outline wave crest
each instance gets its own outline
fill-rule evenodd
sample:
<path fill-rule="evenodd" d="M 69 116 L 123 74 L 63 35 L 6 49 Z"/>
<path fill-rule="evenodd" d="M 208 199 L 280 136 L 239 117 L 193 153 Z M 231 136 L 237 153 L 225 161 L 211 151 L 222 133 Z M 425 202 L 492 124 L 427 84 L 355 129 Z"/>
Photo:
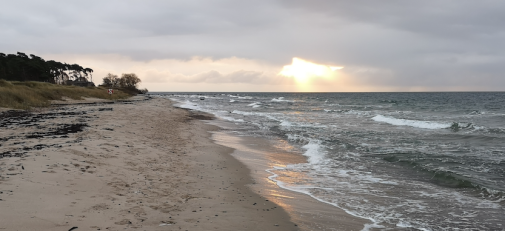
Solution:
<path fill-rule="evenodd" d="M 403 119 L 399 119 L 392 117 L 388 117 L 381 115 L 377 115 L 371 119 L 375 121 L 387 123 L 392 125 L 403 126 L 408 126 L 427 129 L 440 129 L 449 128 L 453 125 L 450 123 L 442 123 L 430 121 L 411 120 Z"/>

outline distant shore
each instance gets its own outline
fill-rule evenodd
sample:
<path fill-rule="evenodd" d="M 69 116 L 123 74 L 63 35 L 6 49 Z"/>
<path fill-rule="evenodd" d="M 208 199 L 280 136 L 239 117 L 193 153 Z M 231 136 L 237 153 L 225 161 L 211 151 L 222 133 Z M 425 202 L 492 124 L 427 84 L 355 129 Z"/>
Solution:
<path fill-rule="evenodd" d="M 251 183 L 248 169 L 230 155 L 233 149 L 217 145 L 210 140 L 210 131 L 218 128 L 203 123 L 200 119 L 208 119 L 208 116 L 173 107 L 171 101 L 162 99 L 138 100 L 108 104 L 97 102 L 90 104 L 72 104 L 41 109 L 37 112 L 17 111 L 13 114 L 2 114 L 0 121 L 0 213 L 0 230 L 72 230 L 122 230 L 126 229 L 151 230 L 298 230 L 287 213 L 276 204 L 252 192 L 247 185 Z"/>

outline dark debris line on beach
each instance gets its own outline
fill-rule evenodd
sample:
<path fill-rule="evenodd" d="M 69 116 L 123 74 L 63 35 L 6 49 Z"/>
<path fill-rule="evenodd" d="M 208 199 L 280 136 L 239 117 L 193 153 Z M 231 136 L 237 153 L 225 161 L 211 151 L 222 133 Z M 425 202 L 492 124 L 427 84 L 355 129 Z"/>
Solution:
<path fill-rule="evenodd" d="M 104 102 L 82 103 L 91 106 L 97 106 L 98 108 L 87 111 L 75 111 L 77 108 L 73 105 L 56 105 L 51 112 L 45 113 L 33 113 L 29 111 L 19 110 L 11 110 L 0 113 L 0 128 L 4 129 L 8 129 L 11 127 L 34 127 L 40 132 L 34 132 L 30 134 L 24 134 L 17 136 L 0 137 L 0 147 L 4 146 L 6 142 L 12 139 L 18 139 L 22 140 L 29 139 L 58 138 L 69 138 L 68 134 L 82 132 L 85 128 L 89 126 L 86 122 L 94 117 L 88 115 L 88 111 L 99 111 L 97 112 L 113 111 L 113 108 L 109 107 L 102 107 L 106 104 L 122 103 L 123 104 L 132 104 L 134 101 L 126 100 L 113 102 Z M 48 147 L 61 147 L 61 144 L 47 145 L 39 144 L 32 147 L 23 146 L 17 150 L 13 150 L 0 152 L 0 159 L 6 157 L 22 157 L 30 150 L 39 150 Z M 66 124 L 57 124 L 55 123 L 43 124 L 47 121 L 66 117 L 77 117 L 80 123 Z M 11 144 L 13 145 L 25 143 L 21 141 L 19 142 Z M 65 143 L 74 143 L 79 141 L 68 141 Z M 153 98 L 149 97 L 144 100 L 149 100 Z M 205 118 L 197 118 L 201 120 Z M 63 109 L 63 111 L 57 111 Z"/>
<path fill-rule="evenodd" d="M 57 127 L 56 130 L 52 131 L 44 132 L 36 132 L 26 136 L 26 138 L 39 138 L 51 136 L 56 139 L 57 134 L 61 138 L 68 138 L 67 134 L 80 132 L 83 131 L 84 127 L 85 127 L 89 126 L 85 123 L 79 123 L 75 124 L 62 124 Z"/>
<path fill-rule="evenodd" d="M 68 138 L 67 134 L 81 132 L 84 128 L 88 126 L 86 123 L 68 124 L 59 124 L 55 127 L 48 127 L 53 124 L 43 124 L 46 120 L 55 119 L 63 117 L 70 117 L 79 116 L 81 119 L 86 113 L 85 111 L 79 112 L 60 112 L 40 113 L 38 114 L 25 111 L 18 111 L 12 110 L 0 114 L 0 128 L 7 129 L 11 127 L 35 127 L 40 130 L 45 132 L 36 132 L 26 135 L 21 134 L 17 136 L 9 136 L 0 138 L 0 146 L 4 146 L 7 141 L 13 139 L 17 139 L 21 140 L 10 145 L 22 145 L 22 147 L 15 150 L 6 151 L 0 152 L 0 158 L 13 157 L 23 157 L 29 150 L 40 150 L 51 146 L 58 147 L 62 146 L 59 144 L 48 145 L 42 144 L 37 144 L 31 147 L 24 145 L 24 139 L 56 138 Z"/>
<path fill-rule="evenodd" d="M 89 126 L 85 121 L 90 119 L 93 117 L 87 115 L 87 111 L 67 111 L 43 113 L 33 113 L 26 111 L 12 110 L 0 113 L 0 128 L 5 129 L 20 127 L 33 127 L 40 131 L 38 131 L 28 134 L 20 134 L 16 136 L 8 136 L 0 138 L 0 147 L 5 146 L 7 141 L 14 139 L 18 139 L 21 140 L 10 145 L 17 145 L 25 143 L 23 140 L 29 139 L 58 138 L 69 138 L 68 134 L 82 132 L 85 128 Z M 46 145 L 42 144 L 38 144 L 31 147 L 24 145 L 16 150 L 4 151 L 0 152 L 0 158 L 13 157 L 23 157 L 30 150 L 40 150 L 49 147 L 61 147 L 61 144 Z M 49 120 L 53 120 L 65 117 L 78 117 L 79 123 L 66 124 L 44 123 Z M 111 111 L 113 108 L 98 108 L 98 110 L 92 110 L 95 111 Z M 72 110 L 76 108 L 69 107 L 68 110 Z M 66 143 L 73 143 L 76 141 L 68 141 Z"/>

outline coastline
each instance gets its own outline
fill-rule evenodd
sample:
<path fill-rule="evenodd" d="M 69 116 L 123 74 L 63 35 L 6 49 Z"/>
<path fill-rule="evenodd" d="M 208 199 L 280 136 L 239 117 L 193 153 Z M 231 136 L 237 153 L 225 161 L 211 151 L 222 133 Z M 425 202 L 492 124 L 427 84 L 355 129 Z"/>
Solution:
<path fill-rule="evenodd" d="M 71 230 L 74 226 L 79 230 L 122 230 L 126 229 L 159 230 L 299 230 L 286 212 L 278 205 L 253 192 L 247 185 L 251 183 L 250 170 L 230 155 L 233 149 L 216 144 L 211 140 L 209 131 L 216 131 L 217 127 L 201 122 L 208 116 L 173 107 L 171 101 L 163 99 L 152 99 L 145 101 L 126 101 L 122 103 L 104 104 L 97 102 L 90 104 L 73 104 L 10 117 L 2 126 L 0 133 L 2 140 L 0 164 L 0 229 L 11 230 Z"/>
<path fill-rule="evenodd" d="M 218 119 L 207 121 L 207 123 L 221 128 L 212 132 L 212 140 L 218 144 L 233 149 L 231 155 L 249 169 L 252 182 L 248 185 L 250 189 L 280 206 L 288 213 L 292 221 L 297 224 L 300 230 L 376 230 L 379 226 L 374 225 L 372 220 L 355 215 L 337 206 L 321 200 L 301 191 L 293 191 L 282 186 L 283 182 L 279 186 L 274 173 L 270 171 L 278 167 L 283 168 L 287 165 L 303 163 L 307 163 L 307 157 L 300 154 L 285 149 L 284 145 L 291 146 L 287 144 L 280 144 L 262 137 L 242 135 L 237 135 L 236 131 L 242 129 L 236 125 L 226 120 Z M 194 109 L 184 108 L 193 112 Z M 298 176 L 293 176 L 294 180 Z"/>
<path fill-rule="evenodd" d="M 218 144 L 234 149 L 232 156 L 247 166 L 251 171 L 251 176 L 254 182 L 250 187 L 253 191 L 274 202 L 282 207 L 289 215 L 294 222 L 303 230 L 375 230 L 370 220 L 352 215 L 337 207 L 318 200 L 306 194 L 282 188 L 270 178 L 275 178 L 275 173 L 270 171 L 278 167 L 282 168 L 289 164 L 306 163 L 306 157 L 286 151 L 274 146 L 272 142 L 266 139 L 260 137 L 236 136 L 226 131 L 228 124 L 224 124 L 219 121 L 211 121 L 210 123 L 218 125 L 224 129 L 213 132 L 213 140 Z"/>

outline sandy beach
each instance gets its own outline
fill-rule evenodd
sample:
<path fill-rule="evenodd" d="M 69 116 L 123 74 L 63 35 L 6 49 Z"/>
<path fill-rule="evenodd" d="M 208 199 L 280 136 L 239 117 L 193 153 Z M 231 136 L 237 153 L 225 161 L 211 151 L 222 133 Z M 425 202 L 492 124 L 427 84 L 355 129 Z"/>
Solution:
<path fill-rule="evenodd" d="M 265 167 L 253 160 L 252 165 L 244 161 L 244 156 L 250 159 L 268 158 L 268 151 L 259 149 L 257 154 L 246 152 L 239 146 L 224 143 L 219 127 L 205 123 L 214 119 L 210 115 L 174 107 L 173 102 L 162 98 L 134 97 L 129 100 L 115 102 L 91 99 L 80 101 L 65 100 L 53 102 L 53 107 L 30 112 L 24 111 L 3 111 L 0 121 L 0 230 L 315 230 L 361 230 L 367 221 L 349 215 L 337 208 L 317 201 L 307 196 L 278 188 L 268 177 Z M 276 154 L 278 158 L 303 161 L 303 158 Z M 249 139 L 242 139 L 245 145 L 264 141 Z M 237 139 L 230 136 L 229 141 Z"/>
<path fill-rule="evenodd" d="M 89 104 L 72 104 L 45 109 L 32 113 L 20 111 L 3 114 L 0 133 L 1 140 L 0 153 L 0 230 L 298 230 L 287 213 L 276 204 L 252 192 L 246 185 L 250 183 L 249 170 L 229 154 L 234 150 L 212 143 L 209 131 L 218 129 L 199 120 L 212 119 L 208 116 L 173 107 L 171 101 L 162 99 L 151 99 L 116 103 L 96 102 Z"/>

